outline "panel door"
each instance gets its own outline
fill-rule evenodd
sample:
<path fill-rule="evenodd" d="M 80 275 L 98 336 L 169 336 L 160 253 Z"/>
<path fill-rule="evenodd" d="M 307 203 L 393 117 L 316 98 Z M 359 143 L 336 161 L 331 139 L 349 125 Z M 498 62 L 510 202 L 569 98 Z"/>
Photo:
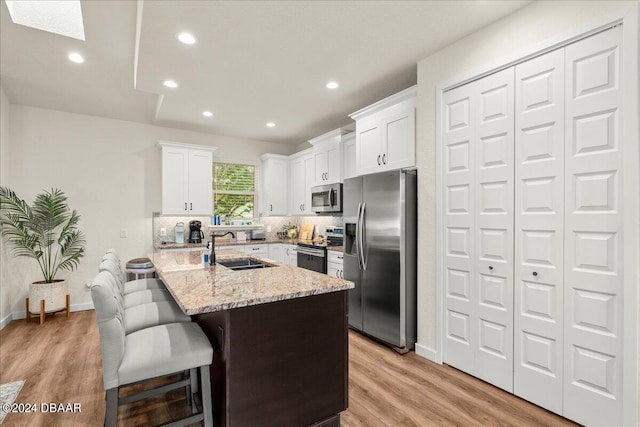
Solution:
<path fill-rule="evenodd" d="M 314 147 L 313 151 L 314 167 L 314 179 L 315 185 L 323 185 L 327 183 L 326 176 L 328 169 L 327 167 L 328 163 L 328 153 L 324 146 L 320 146 L 318 147 Z"/>
<path fill-rule="evenodd" d="M 563 360 L 563 322 L 564 164 L 564 49 L 559 49 L 516 66 L 515 119 L 515 252 L 514 363 L 514 394 L 556 413 L 562 414 Z"/>
<path fill-rule="evenodd" d="M 513 391 L 513 275 L 514 131 L 514 71 L 513 67 L 476 81 L 477 107 L 473 110 L 477 115 L 477 126 L 474 140 L 476 173 L 474 183 L 476 196 L 475 251 L 476 276 L 473 282 L 476 287 L 477 322 L 474 326 L 477 337 L 476 348 L 476 376 L 507 391 Z"/>
<path fill-rule="evenodd" d="M 189 215 L 196 215 L 211 216 L 213 212 L 213 207 L 212 170 L 213 166 L 212 161 L 212 153 L 209 151 L 202 151 L 192 150 L 189 154 L 188 181 L 189 191 L 188 189 L 189 199 Z"/>
<path fill-rule="evenodd" d="M 188 213 L 188 163 L 188 151 L 184 149 L 168 147 L 163 147 L 162 152 L 162 213 L 166 215 L 187 215 Z"/>
<path fill-rule="evenodd" d="M 305 181 L 306 177 L 304 158 L 298 157 L 290 161 L 290 180 L 289 211 L 291 215 L 301 215 L 304 213 L 304 209 L 306 185 Z"/>
<path fill-rule="evenodd" d="M 357 176 L 356 169 L 356 148 L 355 137 L 353 134 L 349 134 L 346 138 L 343 143 L 343 180 Z"/>
<path fill-rule="evenodd" d="M 380 171 L 380 165 L 378 162 L 382 155 L 383 147 L 383 136 L 382 129 L 379 121 L 371 120 L 361 120 L 357 122 L 356 149 L 356 155 L 357 175 L 363 175 Z"/>
<path fill-rule="evenodd" d="M 477 338 L 473 326 L 476 322 L 476 313 L 475 306 L 476 290 L 473 284 L 475 275 L 474 225 L 475 207 L 475 194 L 473 190 L 475 171 L 475 147 L 473 143 L 475 119 L 472 114 L 476 101 L 474 93 L 475 85 L 472 83 L 452 90 L 444 94 L 443 134 L 444 138 L 444 273 L 444 318 L 443 361 L 468 373 L 475 374 L 475 342 Z"/>
<path fill-rule="evenodd" d="M 621 27 L 617 27 L 566 47 L 565 128 L 565 278 L 564 415 L 579 422 L 594 425 L 620 425 L 622 404 L 623 302 L 623 213 L 622 184 L 621 118 L 620 53 Z"/>
<path fill-rule="evenodd" d="M 385 143 L 382 160 L 382 170 L 391 170 L 415 165 L 415 109 L 412 107 L 405 111 L 401 114 L 385 119 Z"/>
<path fill-rule="evenodd" d="M 340 142 L 336 142 L 330 144 L 327 148 L 327 171 L 325 183 L 332 184 L 342 182 L 342 148 Z"/>
<path fill-rule="evenodd" d="M 313 157 L 310 153 L 309 155 L 303 158 L 304 164 L 304 194 L 302 200 L 303 200 L 302 213 L 306 215 L 316 215 L 312 210 L 312 203 L 311 199 L 312 195 L 311 190 L 314 185 L 314 170 Z"/>

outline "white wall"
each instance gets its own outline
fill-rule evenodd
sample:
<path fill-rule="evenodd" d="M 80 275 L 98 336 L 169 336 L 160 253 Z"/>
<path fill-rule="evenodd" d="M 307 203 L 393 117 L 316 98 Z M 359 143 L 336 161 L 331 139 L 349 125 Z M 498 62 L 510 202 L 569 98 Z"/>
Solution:
<path fill-rule="evenodd" d="M 29 203 L 44 189 L 59 188 L 66 193 L 71 208 L 77 210 L 81 217 L 79 227 L 87 236 L 86 254 L 78 270 L 72 273 L 64 272 L 58 276 L 70 280 L 72 306 L 90 302 L 90 293 L 85 285 L 95 276 L 99 262 L 106 249 L 113 247 L 117 249 L 123 261 L 152 252 L 152 212 L 161 210 L 161 153 L 156 144 L 158 139 L 219 147 L 213 157 L 259 162 L 258 156 L 263 153 L 290 154 L 296 148 L 292 146 L 159 127 L 143 124 L 16 105 L 11 105 L 11 123 L 9 138 L 10 183 L 15 192 Z M 2 288 L 8 290 L 12 313 L 24 313 L 24 302 L 30 282 L 40 280 L 40 272 L 33 260 L 7 257 L 1 260 L 7 272 L 6 285 L 4 278 Z M 128 238 L 120 239 L 120 229 L 127 229 Z"/>
<path fill-rule="evenodd" d="M 0 186 L 4 186 L 8 185 L 9 164 L 8 160 L 8 156 L 10 112 L 10 104 L 8 99 L 5 94 L 1 84 L 0 85 Z M 3 325 L 2 322 L 10 313 L 10 304 L 8 291 L 6 270 L 4 262 L 0 262 L 0 329 Z M 0 259 L 8 259 L 7 249 L 3 239 L 0 238 Z"/>
<path fill-rule="evenodd" d="M 435 188 L 436 100 L 436 85 L 447 82 L 452 83 L 456 77 L 474 71 L 489 71 L 488 67 L 514 60 L 548 40 L 557 38 L 571 29 L 587 26 L 593 22 L 601 22 L 604 17 L 634 7 L 637 14 L 636 2 L 592 1 L 541 1 L 534 2 L 501 20 L 420 61 L 418 65 L 417 161 L 419 171 L 418 180 L 419 202 L 418 266 L 418 348 L 425 355 L 433 358 L 436 342 L 435 224 L 436 212 Z"/>

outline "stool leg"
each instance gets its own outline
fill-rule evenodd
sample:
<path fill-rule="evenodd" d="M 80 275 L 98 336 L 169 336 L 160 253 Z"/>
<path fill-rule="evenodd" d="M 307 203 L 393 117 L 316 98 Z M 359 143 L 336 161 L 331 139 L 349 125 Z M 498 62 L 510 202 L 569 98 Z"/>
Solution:
<path fill-rule="evenodd" d="M 118 387 L 106 390 L 106 406 L 105 423 L 105 427 L 117 427 L 118 409 Z"/>
<path fill-rule="evenodd" d="M 70 317 L 70 296 L 68 293 L 66 296 L 66 318 L 69 319 Z"/>
<path fill-rule="evenodd" d="M 200 367 L 200 371 L 202 386 L 202 399 L 204 419 L 204 427 L 213 427 L 212 399 L 211 388 L 210 376 L 210 372 L 209 365 L 205 365 Z"/>
<path fill-rule="evenodd" d="M 197 412 L 197 408 L 196 403 L 194 398 L 193 400 L 193 394 L 197 393 L 198 391 L 197 372 L 197 368 L 192 368 L 189 373 L 190 381 L 191 386 L 190 387 L 191 390 L 190 393 L 192 409 L 192 413 L 194 414 Z"/>
<path fill-rule="evenodd" d="M 29 302 L 29 298 L 27 296 L 26 301 L 26 321 L 29 322 L 30 320 Z"/>

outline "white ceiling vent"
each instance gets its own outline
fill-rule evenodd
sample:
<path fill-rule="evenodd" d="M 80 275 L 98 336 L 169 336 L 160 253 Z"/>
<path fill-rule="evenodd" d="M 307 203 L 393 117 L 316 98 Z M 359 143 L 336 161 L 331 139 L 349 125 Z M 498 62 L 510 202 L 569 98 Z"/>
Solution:
<path fill-rule="evenodd" d="M 17 24 L 77 39 L 85 41 L 85 37 L 81 6 L 79 0 L 42 0 L 38 1 L 22 0 L 5 0 L 11 17 L 12 21 Z"/>

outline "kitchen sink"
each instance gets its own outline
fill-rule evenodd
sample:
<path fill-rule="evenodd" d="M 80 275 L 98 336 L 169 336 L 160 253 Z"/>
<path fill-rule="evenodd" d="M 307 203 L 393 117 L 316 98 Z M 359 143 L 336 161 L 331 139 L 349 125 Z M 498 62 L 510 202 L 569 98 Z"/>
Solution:
<path fill-rule="evenodd" d="M 238 271 L 271 267 L 275 265 L 257 260 L 253 258 L 243 258 L 241 259 L 228 259 L 219 261 L 216 263 L 233 270 Z"/>

